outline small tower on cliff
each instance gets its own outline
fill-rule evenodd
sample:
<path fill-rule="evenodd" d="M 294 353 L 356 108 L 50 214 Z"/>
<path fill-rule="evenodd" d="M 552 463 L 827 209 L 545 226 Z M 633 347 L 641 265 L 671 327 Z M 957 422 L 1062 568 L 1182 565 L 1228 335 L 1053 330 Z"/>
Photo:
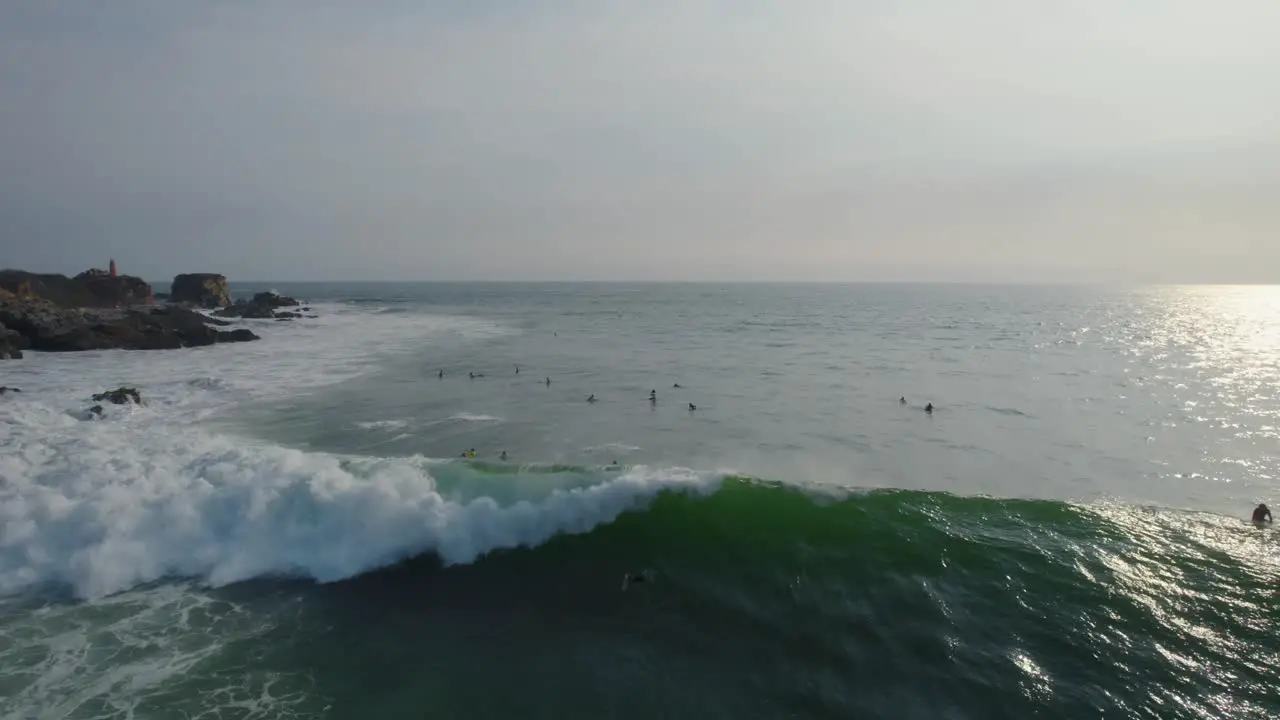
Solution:
<path fill-rule="evenodd" d="M 109 273 L 110 277 L 117 277 L 117 268 L 116 261 L 112 258 L 109 263 Z"/>

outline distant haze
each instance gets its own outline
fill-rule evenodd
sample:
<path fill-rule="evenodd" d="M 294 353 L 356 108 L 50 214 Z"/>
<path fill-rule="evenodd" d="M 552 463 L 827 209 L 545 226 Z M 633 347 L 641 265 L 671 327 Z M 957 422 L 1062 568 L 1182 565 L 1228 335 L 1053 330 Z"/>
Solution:
<path fill-rule="evenodd" d="M 117 258 L 122 271 L 158 280 L 183 271 L 219 271 L 235 279 L 1070 280 L 1156 282 L 1280 282 L 1280 3 L 1275 0 L 911 0 L 644 0 L 307 2 L 13 1 L 0 3 L 0 266 L 70 273 Z"/>

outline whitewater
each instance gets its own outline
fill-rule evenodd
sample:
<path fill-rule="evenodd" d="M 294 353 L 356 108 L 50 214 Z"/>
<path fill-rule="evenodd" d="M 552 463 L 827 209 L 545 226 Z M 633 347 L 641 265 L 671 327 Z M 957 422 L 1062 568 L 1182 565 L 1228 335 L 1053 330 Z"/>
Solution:
<path fill-rule="evenodd" d="M 166 577 L 199 579 L 215 586 L 275 573 L 333 582 L 422 553 L 435 553 L 448 563 L 467 563 L 494 549 L 537 544 L 560 532 L 584 532 L 666 488 L 714 489 L 712 477 L 687 470 L 637 467 L 582 487 L 559 489 L 501 506 L 487 496 L 464 501 L 443 495 L 431 471 L 446 461 L 424 457 L 384 458 L 311 453 L 203 429 L 199 421 L 241 402 L 306 391 L 349 380 L 370 366 L 367 347 L 385 352 L 430 341 L 432 334 L 450 331 L 477 336 L 502 330 L 464 319 L 391 317 L 368 323 L 370 311 L 318 305 L 323 320 L 262 329 L 265 339 L 251 346 L 145 354 L 123 351 L 45 358 L 5 375 L 21 391 L 1 402 L 0 489 L 0 590 L 7 593 L 47 585 L 65 585 L 81 598 L 98 598 Z M 142 387 L 146 405 L 108 405 L 101 421 L 86 419 L 87 396 L 118 385 Z M 462 414 L 457 419 L 479 421 L 492 418 Z"/>

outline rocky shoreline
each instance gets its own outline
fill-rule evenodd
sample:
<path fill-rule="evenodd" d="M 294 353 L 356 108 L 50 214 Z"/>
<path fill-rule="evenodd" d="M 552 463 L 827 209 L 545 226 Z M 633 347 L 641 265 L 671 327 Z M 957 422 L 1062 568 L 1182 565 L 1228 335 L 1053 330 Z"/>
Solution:
<path fill-rule="evenodd" d="M 271 293 L 259 293 L 251 299 L 232 303 L 225 276 L 213 274 L 188 274 L 176 276 L 166 302 L 157 303 L 150 285 L 135 277 L 117 274 L 113 263 L 110 271 L 90 270 L 71 278 L 61 275 L 36 274 L 18 270 L 0 270 L 0 359 L 21 359 L 23 351 L 64 352 L 111 349 L 154 350 L 204 346 L 220 343 L 253 341 L 261 338 L 248 329 L 220 330 L 231 323 L 193 309 L 213 310 L 213 315 L 225 318 L 287 320 L 311 316 L 298 300 Z M 301 310 L 281 311 L 287 307 Z"/>

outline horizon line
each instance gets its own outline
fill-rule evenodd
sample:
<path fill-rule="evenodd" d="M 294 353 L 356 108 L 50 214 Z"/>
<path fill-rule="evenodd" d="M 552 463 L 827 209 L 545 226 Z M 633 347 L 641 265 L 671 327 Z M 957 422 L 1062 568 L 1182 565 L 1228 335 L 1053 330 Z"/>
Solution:
<path fill-rule="evenodd" d="M 228 284 L 249 284 L 256 285 L 276 283 L 285 284 L 478 284 L 507 285 L 598 284 L 692 285 L 944 285 L 1019 286 L 1061 286 L 1188 287 L 1275 286 L 1280 285 L 1280 280 L 1274 281 L 1144 280 L 1089 279 L 1035 280 L 999 279 L 858 279 L 837 280 L 769 279 L 591 279 L 584 278 L 548 279 L 343 279 L 262 279 L 238 280 L 228 277 Z"/>

